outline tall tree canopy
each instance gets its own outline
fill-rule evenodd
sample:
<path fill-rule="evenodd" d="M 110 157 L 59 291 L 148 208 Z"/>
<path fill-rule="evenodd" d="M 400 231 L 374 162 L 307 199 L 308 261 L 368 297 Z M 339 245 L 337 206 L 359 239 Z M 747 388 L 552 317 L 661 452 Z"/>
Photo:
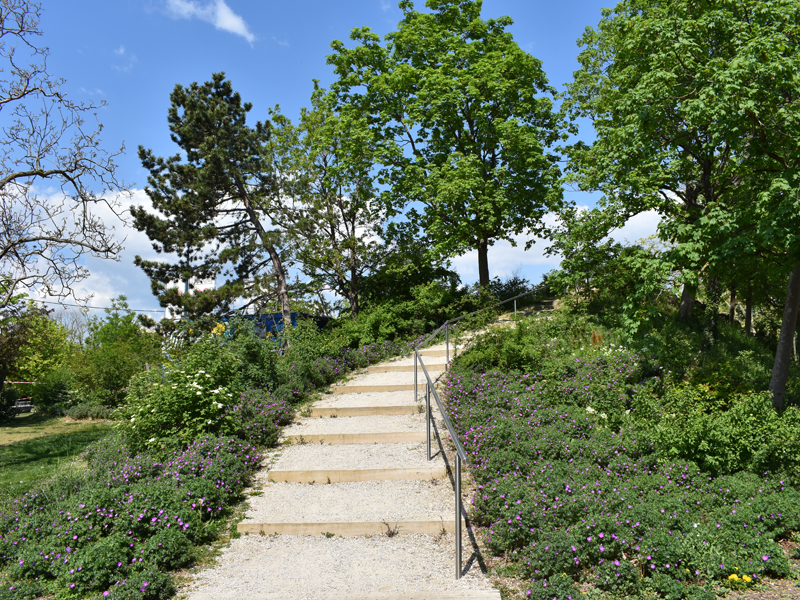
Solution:
<path fill-rule="evenodd" d="M 272 226 L 270 215 L 273 181 L 265 150 L 270 134 L 270 123 L 245 124 L 252 105 L 243 102 L 223 73 L 216 73 L 211 80 L 201 85 L 196 82 L 185 88 L 178 84 L 172 93 L 168 119 L 172 140 L 184 151 L 169 158 L 156 157 L 150 150 L 139 147 L 140 159 L 150 174 L 146 191 L 157 214 L 139 206 L 131 209 L 135 226 L 149 236 L 157 252 L 178 253 L 178 262 L 147 261 L 138 256 L 134 260 L 152 280 L 153 290 L 163 306 L 171 305 L 182 308 L 191 314 L 227 309 L 236 298 L 259 299 L 269 291 L 271 281 L 263 272 L 269 268 L 276 284 L 282 311 L 288 323 L 290 311 L 285 269 L 279 252 L 280 234 Z M 225 284 L 218 289 L 191 296 L 181 295 L 176 288 L 166 288 L 169 281 L 216 278 L 219 274 L 227 277 Z"/>
<path fill-rule="evenodd" d="M 489 285 L 488 247 L 501 238 L 515 243 L 514 236 L 524 232 L 543 235 L 542 216 L 559 205 L 562 197 L 556 156 L 548 149 L 562 137 L 565 126 L 553 106 L 554 91 L 549 85 L 539 61 L 519 48 L 507 29 L 513 23 L 509 17 L 481 20 L 481 0 L 427 0 L 430 13 L 417 12 L 409 0 L 398 3 L 404 15 L 396 31 L 387 35 L 384 42 L 367 28 L 353 29 L 350 38 L 359 44 L 352 49 L 337 41 L 332 44 L 334 52 L 328 59 L 339 78 L 332 88 L 341 105 L 351 106 L 366 116 L 375 136 L 381 181 L 389 186 L 383 197 L 396 212 L 406 207 L 407 223 L 427 235 L 432 252 L 446 257 L 477 249 L 480 284 Z"/>
<path fill-rule="evenodd" d="M 294 126 L 277 106 L 272 112 L 273 133 L 268 146 L 269 154 L 276 180 L 276 204 L 280 206 L 280 220 L 298 266 L 313 282 L 347 300 L 352 318 L 356 317 L 359 311 L 364 280 L 383 264 L 392 247 L 380 238 L 388 210 L 377 200 L 374 182 L 373 161 L 375 150 L 372 136 L 363 117 L 351 111 L 339 112 L 331 108 L 332 98 L 316 85 L 316 81 L 310 109 L 303 109 L 298 124 Z"/>
<path fill-rule="evenodd" d="M 623 217 L 653 208 L 663 216 L 661 233 L 676 244 L 667 258 L 695 272 L 708 263 L 711 278 L 717 282 L 731 265 L 754 265 L 756 259 L 769 262 L 790 276 L 784 321 L 771 384 L 775 405 L 781 407 L 800 297 L 800 215 L 798 197 L 800 190 L 800 138 L 793 134 L 800 123 L 800 79 L 800 15 L 793 0 L 744 0 L 739 2 L 626 0 L 605 11 L 597 29 L 588 29 L 581 42 L 586 47 L 579 57 L 582 66 L 570 88 L 571 106 L 577 114 L 592 117 L 598 140 L 590 147 L 578 145 L 571 152 L 579 182 L 586 188 L 604 190 L 606 204 Z"/>

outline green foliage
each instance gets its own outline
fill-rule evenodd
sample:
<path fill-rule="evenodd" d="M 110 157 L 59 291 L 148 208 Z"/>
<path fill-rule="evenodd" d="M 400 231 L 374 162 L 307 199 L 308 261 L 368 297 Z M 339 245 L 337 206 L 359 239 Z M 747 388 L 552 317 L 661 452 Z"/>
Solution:
<path fill-rule="evenodd" d="M 574 597 L 577 582 L 614 597 L 713 598 L 714 585 L 746 589 L 765 576 L 788 577 L 791 569 L 779 541 L 800 527 L 800 448 L 797 443 L 800 412 L 793 407 L 778 414 L 765 392 L 731 392 L 736 386 L 720 385 L 723 393 L 691 378 L 705 368 L 747 344 L 755 354 L 757 344 L 733 328 L 723 328 L 719 354 L 700 360 L 696 351 L 703 335 L 679 323 L 642 333 L 641 339 L 627 342 L 648 345 L 637 350 L 619 344 L 620 338 L 584 315 L 566 312 L 517 321 L 515 328 L 490 331 L 456 362 L 443 384 L 448 411 L 468 455 L 477 490 L 473 498 L 473 520 L 486 528 L 488 549 L 516 565 L 534 597 Z M 674 332 L 678 349 L 666 355 L 688 368 L 686 373 L 669 373 L 659 365 L 660 353 L 669 351 L 667 340 Z M 754 354 L 744 354 L 743 362 L 751 361 Z"/>
<path fill-rule="evenodd" d="M 112 300 L 112 307 L 105 309 L 106 315 L 102 318 L 89 318 L 89 333 L 83 348 L 73 353 L 69 365 L 74 377 L 75 390 L 84 402 L 111 407 L 117 406 L 123 399 L 130 380 L 133 375 L 145 369 L 148 364 L 154 365 L 160 362 L 160 341 L 156 335 L 145 332 L 137 320 L 135 313 L 130 311 L 125 295 Z"/>
<path fill-rule="evenodd" d="M 447 285 L 437 281 L 413 286 L 409 291 L 409 297 L 388 298 L 379 303 L 369 305 L 356 320 L 340 323 L 340 335 L 349 339 L 348 345 L 353 348 L 381 341 L 416 337 L 439 326 L 445 321 L 476 309 L 489 300 L 479 295 L 471 295 L 456 289 L 455 285 Z"/>
<path fill-rule="evenodd" d="M 351 49 L 339 41 L 332 42 L 333 54 L 328 57 L 339 79 L 332 87 L 340 106 L 366 116 L 371 126 L 381 178 L 389 185 L 383 198 L 395 213 L 418 201 L 424 209 L 409 208 L 406 212 L 411 230 L 420 231 L 431 241 L 431 256 L 451 256 L 475 248 L 480 255 L 480 285 L 487 286 L 490 280 L 486 258 L 489 245 L 525 231 L 540 234 L 544 233 L 543 216 L 559 205 L 562 197 L 557 160 L 548 148 L 560 140 L 566 126 L 553 107 L 554 90 L 549 85 L 539 61 L 520 49 L 508 31 L 510 17 L 482 20 L 480 1 L 432 0 L 427 3 L 430 12 L 415 11 L 411 2 L 399 3 L 404 16 L 396 31 L 387 35 L 382 46 L 379 37 L 367 28 L 354 29 L 349 37 L 359 45 Z"/>
<path fill-rule="evenodd" d="M 200 84 L 195 82 L 188 86 L 176 85 L 170 97 L 168 120 L 172 138 L 181 149 L 180 153 L 164 158 L 140 146 L 138 155 L 149 174 L 147 192 L 155 212 L 140 206 L 132 209 L 134 225 L 148 236 L 159 251 L 178 253 L 178 262 L 161 262 L 134 258 L 151 280 L 153 292 L 162 304 L 178 307 L 190 318 L 209 313 L 227 313 L 236 297 L 258 298 L 270 288 L 272 276 L 280 280 L 278 291 L 287 283 L 278 251 L 280 233 L 264 229 L 262 222 L 268 212 L 273 183 L 272 169 L 264 147 L 270 136 L 270 124 L 258 122 L 252 127 L 245 122 L 252 105 L 243 101 L 223 73 L 214 73 L 211 81 Z M 229 278 L 217 289 L 186 294 L 168 283 L 214 279 L 222 274 Z"/>
<path fill-rule="evenodd" d="M 37 411 L 47 415 L 61 414 L 63 410 L 74 403 L 74 397 L 71 393 L 73 378 L 71 371 L 64 364 L 50 371 L 42 378 L 38 385 L 32 387 L 33 398 L 32 402 Z"/>
<path fill-rule="evenodd" d="M 64 365 L 69 357 L 71 349 L 66 328 L 41 311 L 30 312 L 29 321 L 29 327 L 26 340 L 9 375 L 13 380 L 34 381 L 40 381 L 53 371 Z"/>
<path fill-rule="evenodd" d="M 141 451 L 148 447 L 156 448 L 164 438 L 177 438 L 184 445 L 204 434 L 224 431 L 228 425 L 228 418 L 225 414 L 225 407 L 234 401 L 235 393 L 225 384 L 233 380 L 235 355 L 224 353 L 229 361 L 216 361 L 208 365 L 208 370 L 197 367 L 197 361 L 189 361 L 185 368 L 165 367 L 163 372 L 155 369 L 134 376 L 124 404 L 119 410 L 120 428 L 124 433 L 131 449 L 135 451 Z M 207 357 L 211 353 L 201 352 L 191 358 Z M 217 354 L 212 358 L 221 358 Z"/>

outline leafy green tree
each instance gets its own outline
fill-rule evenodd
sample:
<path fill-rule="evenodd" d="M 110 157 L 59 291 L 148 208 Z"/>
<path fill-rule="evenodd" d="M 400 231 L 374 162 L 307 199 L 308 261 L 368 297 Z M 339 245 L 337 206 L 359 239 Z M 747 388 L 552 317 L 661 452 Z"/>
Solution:
<path fill-rule="evenodd" d="M 513 236 L 525 232 L 543 236 L 546 230 L 541 217 L 560 206 L 562 195 L 557 157 L 548 150 L 564 133 L 563 121 L 553 107 L 554 90 L 549 86 L 540 61 L 520 49 L 507 29 L 513 23 L 509 17 L 481 20 L 481 0 L 427 0 L 430 13 L 417 12 L 409 0 L 398 3 L 404 15 L 396 31 L 386 35 L 385 44 L 367 28 L 353 29 L 350 38 L 359 44 L 353 49 L 336 40 L 328 60 L 339 78 L 332 88 L 342 106 L 349 106 L 366 116 L 374 133 L 380 181 L 388 186 L 382 197 L 394 211 L 405 210 L 406 223 L 429 238 L 431 253 L 447 257 L 475 248 L 478 253 L 480 285 L 489 285 L 488 247 L 498 240 L 516 241 Z"/>
<path fill-rule="evenodd" d="M 574 170 L 583 187 L 604 190 L 606 206 L 624 216 L 655 208 L 662 216 L 662 234 L 677 245 L 667 257 L 687 273 L 705 271 L 711 311 L 716 316 L 720 281 L 731 264 L 754 264 L 756 258 L 769 260 L 790 277 L 771 389 L 776 407 L 782 406 L 800 297 L 800 212 L 796 207 L 799 188 L 800 142 L 792 133 L 800 123 L 800 83 L 795 76 L 800 52 L 796 1 L 776 0 L 723 3 L 676 0 L 666 3 L 649 0 L 626 0 L 605 11 L 597 29 L 588 29 L 580 42 L 586 47 L 579 57 L 582 66 L 570 87 L 570 105 L 575 114 L 592 117 L 598 136 L 593 146 L 577 145 L 572 150 Z"/>
<path fill-rule="evenodd" d="M 364 279 L 383 264 L 393 247 L 383 242 L 381 235 L 387 212 L 376 197 L 373 170 L 374 143 L 364 118 L 350 111 L 340 112 L 331 107 L 332 98 L 315 83 L 311 109 L 303 109 L 298 124 L 293 125 L 277 106 L 272 112 L 273 133 L 267 146 L 277 183 L 274 201 L 279 208 L 281 225 L 301 271 L 321 288 L 335 292 L 347 301 L 352 319 L 359 314 Z"/>
<path fill-rule="evenodd" d="M 215 73 L 210 81 L 201 85 L 196 82 L 187 87 L 177 85 L 172 93 L 168 119 L 172 139 L 183 152 L 165 159 L 140 146 L 138 155 L 149 172 L 147 192 L 157 213 L 151 213 L 141 206 L 132 208 L 134 225 L 151 239 L 156 252 L 176 252 L 179 258 L 177 262 L 148 261 L 137 256 L 135 262 L 152 280 L 153 291 L 163 306 L 171 305 L 184 309 L 190 316 L 216 310 L 225 312 L 236 298 L 260 298 L 269 292 L 270 283 L 263 273 L 270 266 L 284 317 L 288 323 L 290 311 L 286 274 L 279 246 L 281 238 L 277 230 L 269 229 L 269 201 L 273 183 L 264 148 L 270 137 L 270 124 L 258 122 L 252 128 L 245 123 L 252 104 L 243 102 L 223 73 Z M 229 277 L 219 289 L 190 295 L 168 287 L 166 283 L 195 278 L 212 279 L 219 275 Z"/>
<path fill-rule="evenodd" d="M 125 296 L 121 295 L 111 301 L 111 307 L 105 309 L 105 317 L 90 317 L 88 324 L 89 334 L 86 339 L 84 347 L 73 355 L 71 366 L 78 389 L 93 402 L 109 406 L 116 406 L 123 398 L 132 375 L 147 369 L 149 365 L 159 366 L 161 357 L 159 337 L 145 331 L 134 312 L 130 310 Z"/>

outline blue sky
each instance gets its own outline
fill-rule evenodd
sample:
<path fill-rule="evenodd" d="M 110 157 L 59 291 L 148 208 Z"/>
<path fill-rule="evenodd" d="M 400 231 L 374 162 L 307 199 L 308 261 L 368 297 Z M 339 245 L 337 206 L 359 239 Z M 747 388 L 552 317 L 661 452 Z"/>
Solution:
<path fill-rule="evenodd" d="M 170 140 L 166 120 L 170 93 L 175 85 L 209 80 L 213 72 L 224 71 L 244 100 L 253 103 L 252 120 L 265 120 L 269 108 L 279 103 L 284 113 L 294 120 L 308 103 L 314 77 L 327 87 L 334 79 L 326 60 L 332 40 L 347 41 L 350 29 L 367 25 L 380 35 L 393 31 L 402 16 L 394 1 L 382 0 L 293 1 L 254 0 L 43 0 L 42 43 L 50 47 L 49 72 L 66 80 L 65 90 L 73 100 L 108 102 L 97 114 L 104 126 L 103 146 L 110 150 L 125 144 L 126 154 L 119 159 L 119 175 L 135 188 L 134 203 L 145 203 L 146 174 L 135 153 L 141 144 L 164 156 L 176 153 L 177 148 Z M 511 15 L 515 24 L 510 28 L 518 44 L 542 61 L 551 84 L 561 90 L 577 67 L 578 39 L 586 27 L 598 24 L 601 7 L 612 4 L 606 0 L 564 0 L 555 3 L 536 0 L 483 0 L 483 18 Z M 150 292 L 149 281 L 132 263 L 134 254 L 153 255 L 147 239 L 137 231 L 120 228 L 121 236 L 128 236 L 121 263 L 88 262 L 93 275 L 81 285 L 81 292 L 95 294 L 89 305 L 106 306 L 110 298 L 126 293 L 133 308 L 158 308 L 158 304 Z M 506 276 L 519 267 L 523 275 L 537 282 L 541 274 L 555 267 L 558 262 L 542 257 L 539 244 L 526 253 L 502 243 L 489 251 L 491 275 Z M 471 254 L 453 259 L 464 283 L 477 280 L 477 259 Z M 632 240 L 653 232 L 653 217 L 638 220 L 621 236 Z M 567 194 L 579 203 L 591 203 L 591 198 L 580 194 Z M 583 127 L 581 138 L 591 139 L 591 128 Z"/>

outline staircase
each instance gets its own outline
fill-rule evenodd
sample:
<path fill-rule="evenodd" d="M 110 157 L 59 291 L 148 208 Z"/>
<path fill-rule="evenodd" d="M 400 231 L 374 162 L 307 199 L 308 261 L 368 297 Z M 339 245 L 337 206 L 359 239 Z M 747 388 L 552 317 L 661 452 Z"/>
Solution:
<path fill-rule="evenodd" d="M 500 595 L 482 574 L 472 543 L 464 543 L 462 578 L 454 579 L 454 493 L 445 458 L 441 453 L 427 461 L 424 404 L 413 397 L 413 356 L 373 366 L 324 397 L 283 433 L 286 444 L 275 453 L 269 468 L 259 475 L 260 490 L 250 498 L 246 519 L 236 527 L 243 535 L 224 550 L 217 565 L 198 574 L 186 590 L 189 600 L 246 598 L 250 600 L 323 598 L 328 600 L 363 599 L 500 600 Z M 444 346 L 423 351 L 432 378 L 444 371 Z M 434 438 L 432 453 L 440 451 Z"/>

